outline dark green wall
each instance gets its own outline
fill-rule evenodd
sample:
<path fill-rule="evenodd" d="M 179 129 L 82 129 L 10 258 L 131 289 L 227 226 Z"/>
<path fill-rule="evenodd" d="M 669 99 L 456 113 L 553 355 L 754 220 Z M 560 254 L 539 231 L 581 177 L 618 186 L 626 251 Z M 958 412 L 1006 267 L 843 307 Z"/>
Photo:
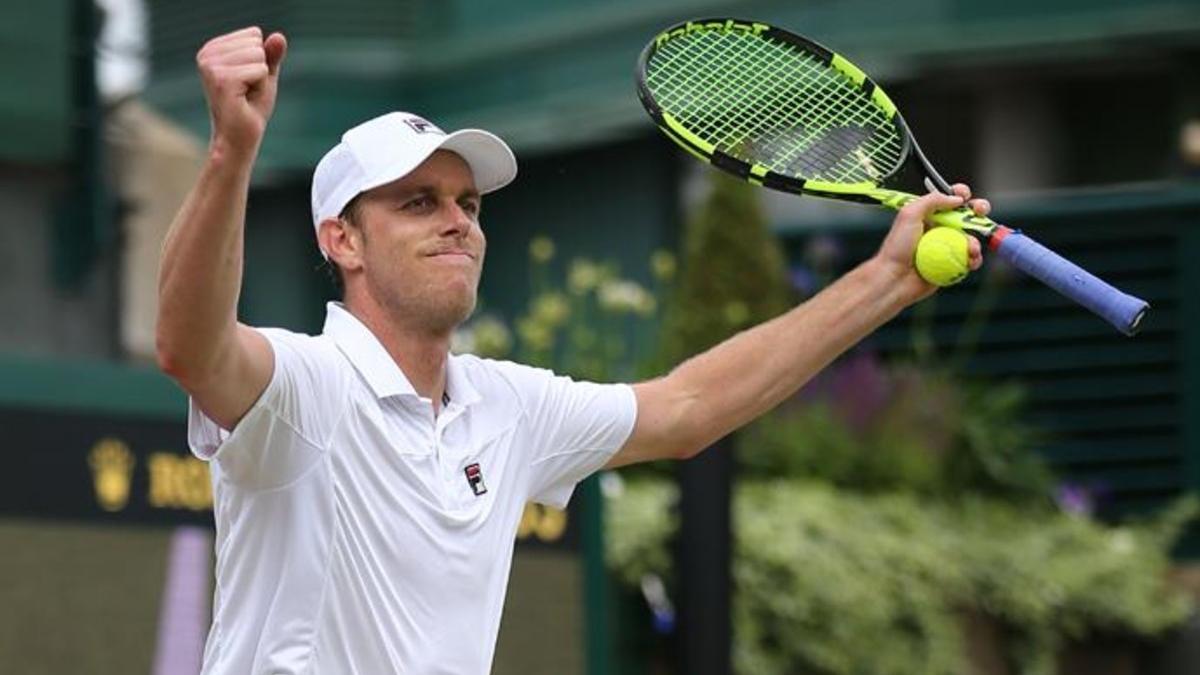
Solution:
<path fill-rule="evenodd" d="M 1036 8 L 995 0 L 987 2 L 923 0 L 901 3 L 867 0 L 833 3 L 800 3 L 777 0 L 731 2 L 598 0 L 500 2 L 496 0 L 421 1 L 357 0 L 341 12 L 318 11 L 317 0 L 278 0 L 250 5 L 227 0 L 201 5 L 174 0 L 153 4 L 156 62 L 148 99 L 203 134 L 208 121 L 191 57 L 208 36 L 254 22 L 295 36 L 283 77 L 274 135 L 264 145 L 263 171 L 310 167 L 341 130 L 379 110 L 397 108 L 424 114 L 446 127 L 481 126 L 497 131 L 523 150 L 560 150 L 623 137 L 648 126 L 632 90 L 632 72 L 639 50 L 660 29 L 688 17 L 730 14 L 779 23 L 838 47 L 884 84 L 921 77 L 933 72 L 1009 64 L 1086 63 L 1098 60 L 1159 59 L 1200 44 L 1200 4 L 1192 0 L 1170 0 L 1039 3 Z"/>
<path fill-rule="evenodd" d="M 73 0 L 45 0 L 31 3 L 7 2 L 0 11 L 0 76 L 0 146 L 0 161 L 51 163 L 65 160 L 70 155 L 72 85 L 71 40 Z"/>

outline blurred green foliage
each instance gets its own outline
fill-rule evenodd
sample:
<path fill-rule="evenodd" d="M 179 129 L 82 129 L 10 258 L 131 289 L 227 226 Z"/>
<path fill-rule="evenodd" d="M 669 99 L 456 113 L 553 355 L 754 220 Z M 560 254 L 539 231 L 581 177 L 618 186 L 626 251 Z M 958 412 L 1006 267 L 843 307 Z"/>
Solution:
<path fill-rule="evenodd" d="M 899 490 L 930 496 L 978 493 L 1009 500 L 1049 499 L 1054 480 L 1045 462 L 1031 450 L 1036 433 L 1020 419 L 1025 392 L 1017 383 L 993 384 L 969 381 L 952 371 L 909 364 L 886 365 L 868 351 L 849 354 L 811 384 L 798 396 L 746 428 L 737 438 L 738 460 L 742 478 L 808 477 L 848 489 L 871 492 Z"/>
<path fill-rule="evenodd" d="M 658 296 L 668 293 L 677 270 L 674 256 L 665 250 L 654 253 L 647 265 L 654 286 L 648 288 L 622 273 L 614 263 L 579 257 L 567 261 L 560 276 L 553 265 L 558 253 L 553 240 L 539 236 L 529 243 L 530 294 L 524 310 L 510 323 L 501 317 L 483 311 L 455 333 L 451 350 L 492 358 L 512 358 L 523 363 L 551 369 L 576 378 L 597 381 L 632 381 L 642 374 L 652 355 L 644 346 L 658 316 Z"/>
<path fill-rule="evenodd" d="M 664 369 L 669 368 L 738 332 L 769 319 L 787 310 L 792 305 L 782 249 L 769 230 L 753 187 L 748 183 L 711 171 L 711 188 L 706 198 L 693 213 L 685 225 L 681 271 L 664 318 L 660 349 Z"/>
<path fill-rule="evenodd" d="M 1191 609 L 1187 597 L 1166 587 L 1169 545 L 1198 510 L 1195 500 L 1182 501 L 1150 523 L 1117 527 L 1105 526 L 1087 518 L 1039 506 L 968 495 L 940 501 L 901 491 L 866 494 L 833 487 L 824 481 L 785 480 L 739 482 L 734 498 L 735 666 L 737 673 L 760 675 L 798 673 L 957 675 L 967 671 L 966 616 L 980 613 L 999 624 L 1011 672 L 1039 675 L 1055 674 L 1058 652 L 1065 642 L 1097 631 L 1153 636 L 1181 622 Z M 623 583 L 636 587 L 647 573 L 671 579 L 669 541 L 676 524 L 671 508 L 678 496 L 675 486 L 664 480 L 628 481 L 607 500 L 608 563 Z"/>

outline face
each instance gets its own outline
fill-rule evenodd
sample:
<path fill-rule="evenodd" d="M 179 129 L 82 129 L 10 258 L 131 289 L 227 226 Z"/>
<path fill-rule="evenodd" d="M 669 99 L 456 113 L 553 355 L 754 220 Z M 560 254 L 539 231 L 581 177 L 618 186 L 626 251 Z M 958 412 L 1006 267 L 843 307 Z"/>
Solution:
<path fill-rule="evenodd" d="M 355 220 L 358 228 L 357 253 L 343 265 L 348 302 L 366 293 L 365 300 L 379 306 L 400 324 L 435 334 L 447 334 L 468 317 L 474 308 L 486 244 L 479 222 L 481 200 L 467 162 L 453 152 L 437 151 L 407 176 L 361 194 Z"/>

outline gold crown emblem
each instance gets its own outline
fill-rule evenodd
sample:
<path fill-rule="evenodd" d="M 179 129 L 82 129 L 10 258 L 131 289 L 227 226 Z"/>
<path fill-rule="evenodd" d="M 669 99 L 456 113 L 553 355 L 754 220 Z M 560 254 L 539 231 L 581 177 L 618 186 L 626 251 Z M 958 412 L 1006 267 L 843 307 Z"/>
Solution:
<path fill-rule="evenodd" d="M 92 471 L 95 494 L 99 506 L 106 511 L 114 512 L 123 509 L 128 501 L 132 476 L 136 458 L 128 445 L 118 439 L 106 438 L 97 442 L 89 453 L 88 462 Z"/>

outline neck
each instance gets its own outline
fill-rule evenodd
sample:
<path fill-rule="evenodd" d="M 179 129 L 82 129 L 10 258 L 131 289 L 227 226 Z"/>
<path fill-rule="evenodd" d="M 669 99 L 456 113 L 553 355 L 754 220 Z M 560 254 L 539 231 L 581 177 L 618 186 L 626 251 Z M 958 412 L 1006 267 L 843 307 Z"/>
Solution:
<path fill-rule="evenodd" d="M 352 307 L 347 303 L 347 310 L 362 322 L 377 338 L 419 395 L 432 400 L 435 411 L 439 409 L 446 389 L 446 367 L 450 343 L 450 334 L 429 334 L 391 319 L 382 311 L 372 311 L 373 305 Z"/>

